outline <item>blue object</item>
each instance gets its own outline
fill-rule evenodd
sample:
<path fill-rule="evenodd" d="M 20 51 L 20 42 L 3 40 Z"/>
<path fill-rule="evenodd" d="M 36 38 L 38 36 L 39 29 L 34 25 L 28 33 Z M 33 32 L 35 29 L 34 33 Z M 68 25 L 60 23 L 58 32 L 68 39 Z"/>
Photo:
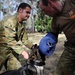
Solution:
<path fill-rule="evenodd" d="M 56 46 L 57 40 L 57 39 L 50 31 L 46 36 L 42 38 L 39 45 L 39 49 L 44 55 L 49 56 L 54 52 Z"/>

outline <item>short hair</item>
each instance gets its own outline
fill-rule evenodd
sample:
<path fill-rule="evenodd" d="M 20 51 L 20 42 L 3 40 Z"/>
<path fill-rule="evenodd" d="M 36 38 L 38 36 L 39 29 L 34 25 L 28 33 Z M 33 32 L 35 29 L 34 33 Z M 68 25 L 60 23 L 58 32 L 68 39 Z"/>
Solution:
<path fill-rule="evenodd" d="M 42 0 L 42 3 L 46 6 L 48 6 L 48 0 Z"/>
<path fill-rule="evenodd" d="M 24 8 L 29 7 L 31 10 L 31 6 L 29 4 L 22 2 L 24 3 L 21 3 L 18 7 L 17 11 L 20 9 L 18 8 L 26 9 Z"/>

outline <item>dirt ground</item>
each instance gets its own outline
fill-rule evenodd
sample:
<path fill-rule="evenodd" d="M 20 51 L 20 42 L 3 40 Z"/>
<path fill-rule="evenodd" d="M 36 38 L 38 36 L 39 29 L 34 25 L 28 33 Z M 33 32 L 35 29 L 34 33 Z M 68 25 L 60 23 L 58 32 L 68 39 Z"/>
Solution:
<path fill-rule="evenodd" d="M 58 42 L 54 53 L 49 57 L 46 58 L 46 59 L 45 72 L 44 70 L 45 73 L 43 74 L 48 75 L 53 75 L 54 72 L 56 68 L 56 66 L 61 55 L 63 51 L 64 46 L 64 42 L 66 39 L 64 35 L 65 34 L 59 34 L 58 38 Z M 45 36 L 45 34 L 41 33 L 31 33 L 33 34 L 28 34 L 29 38 L 29 40 L 30 40 L 35 44 L 39 44 L 40 41 L 43 36 Z"/>

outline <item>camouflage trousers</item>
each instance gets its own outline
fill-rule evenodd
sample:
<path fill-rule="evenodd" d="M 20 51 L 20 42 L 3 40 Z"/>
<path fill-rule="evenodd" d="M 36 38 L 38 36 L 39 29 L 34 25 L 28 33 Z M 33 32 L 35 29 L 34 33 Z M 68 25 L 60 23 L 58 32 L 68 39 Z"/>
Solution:
<path fill-rule="evenodd" d="M 19 61 L 12 53 L 13 52 L 7 52 L 7 50 L 4 50 L 4 53 L 3 50 L 1 51 L 0 49 L 0 70 L 4 64 L 7 68 L 7 70 L 11 70 L 18 69 L 20 66 L 21 68 L 21 63 Z M 5 51 L 6 51 L 6 52 L 5 53 Z"/>
<path fill-rule="evenodd" d="M 75 45 L 72 45 L 71 43 L 71 45 L 66 42 L 64 46 L 65 46 L 64 50 L 57 65 L 56 71 L 55 71 L 54 75 L 75 75 Z"/>

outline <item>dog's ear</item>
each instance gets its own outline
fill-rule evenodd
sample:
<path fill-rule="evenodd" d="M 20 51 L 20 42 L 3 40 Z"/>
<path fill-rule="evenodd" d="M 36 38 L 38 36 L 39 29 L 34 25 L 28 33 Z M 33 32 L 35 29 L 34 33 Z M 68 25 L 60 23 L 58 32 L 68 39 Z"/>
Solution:
<path fill-rule="evenodd" d="M 39 48 L 37 44 L 35 44 L 30 48 L 33 50 L 37 50 Z"/>
<path fill-rule="evenodd" d="M 31 48 L 30 60 L 33 60 L 37 58 L 37 56 L 38 48 L 39 48 L 37 44 L 34 44 Z"/>

